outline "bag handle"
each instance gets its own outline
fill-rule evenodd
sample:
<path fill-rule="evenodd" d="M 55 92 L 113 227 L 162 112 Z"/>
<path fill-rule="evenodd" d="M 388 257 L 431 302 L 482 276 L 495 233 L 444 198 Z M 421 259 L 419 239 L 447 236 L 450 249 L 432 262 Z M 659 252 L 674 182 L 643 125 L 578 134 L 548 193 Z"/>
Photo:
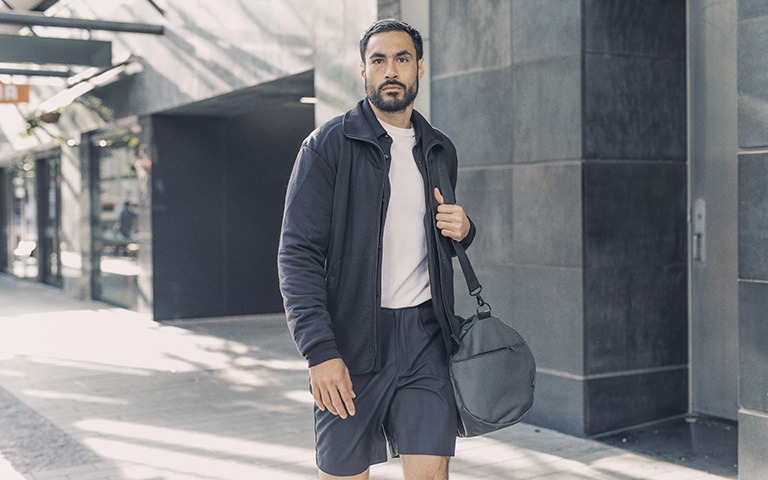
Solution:
<path fill-rule="evenodd" d="M 477 313 L 482 317 L 490 315 L 491 311 L 490 305 L 484 301 L 480 294 L 482 291 L 482 286 L 477 277 L 464 247 L 458 242 L 452 239 L 452 243 L 460 264 L 468 289 L 470 295 L 476 298 L 478 304 Z M 455 204 L 455 195 L 445 166 L 443 162 L 437 161 L 438 181 L 441 193 L 444 199 L 446 204 Z"/>

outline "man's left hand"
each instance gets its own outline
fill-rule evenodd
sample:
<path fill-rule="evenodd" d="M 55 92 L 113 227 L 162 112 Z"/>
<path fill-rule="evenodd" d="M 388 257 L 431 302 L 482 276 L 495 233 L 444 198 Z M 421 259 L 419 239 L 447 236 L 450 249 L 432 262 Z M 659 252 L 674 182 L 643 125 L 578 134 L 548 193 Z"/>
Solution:
<path fill-rule="evenodd" d="M 470 222 L 464 210 L 460 205 L 452 204 L 446 204 L 442 195 L 439 189 L 435 187 L 434 192 L 435 199 L 438 201 L 438 206 L 436 218 L 437 226 L 440 230 L 443 236 L 449 237 L 456 241 L 461 241 L 467 236 L 470 230 Z"/>

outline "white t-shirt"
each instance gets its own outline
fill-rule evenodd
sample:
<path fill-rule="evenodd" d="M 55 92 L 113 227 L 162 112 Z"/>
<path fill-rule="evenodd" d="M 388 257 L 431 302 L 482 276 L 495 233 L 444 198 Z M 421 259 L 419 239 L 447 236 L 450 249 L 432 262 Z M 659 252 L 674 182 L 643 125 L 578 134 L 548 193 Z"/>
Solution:
<path fill-rule="evenodd" d="M 424 224 L 426 209 L 423 179 L 413 155 L 413 148 L 416 142 L 414 128 L 404 129 L 380 122 L 392 139 L 389 179 L 391 193 L 383 233 L 382 270 L 382 289 L 381 306 L 387 308 L 404 308 L 418 305 L 430 299 L 431 295 L 427 256 L 426 234 Z"/>

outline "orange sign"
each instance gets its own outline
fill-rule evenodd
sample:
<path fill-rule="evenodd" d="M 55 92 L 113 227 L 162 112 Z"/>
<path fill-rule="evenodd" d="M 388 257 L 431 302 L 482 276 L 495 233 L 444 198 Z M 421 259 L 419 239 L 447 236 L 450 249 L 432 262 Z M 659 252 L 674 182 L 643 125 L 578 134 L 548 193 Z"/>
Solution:
<path fill-rule="evenodd" d="M 6 84 L 0 83 L 0 104 L 5 103 L 29 103 L 29 96 L 30 86 L 25 84 Z"/>

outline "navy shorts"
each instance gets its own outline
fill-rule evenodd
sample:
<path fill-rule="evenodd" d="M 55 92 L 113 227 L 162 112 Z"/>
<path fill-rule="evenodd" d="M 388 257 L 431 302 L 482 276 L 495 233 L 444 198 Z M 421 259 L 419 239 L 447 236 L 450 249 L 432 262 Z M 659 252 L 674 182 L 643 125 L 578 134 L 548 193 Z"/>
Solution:
<path fill-rule="evenodd" d="M 356 415 L 344 419 L 314 407 L 317 467 L 330 475 L 343 476 L 356 475 L 366 470 L 371 465 L 387 461 L 387 444 L 393 457 L 405 454 L 454 456 L 457 431 L 457 413 L 448 369 L 446 349 L 439 324 L 435 318 L 431 301 L 418 306 L 402 309 L 383 309 L 380 320 L 382 367 L 380 371 L 361 375 L 352 375 Z"/>

